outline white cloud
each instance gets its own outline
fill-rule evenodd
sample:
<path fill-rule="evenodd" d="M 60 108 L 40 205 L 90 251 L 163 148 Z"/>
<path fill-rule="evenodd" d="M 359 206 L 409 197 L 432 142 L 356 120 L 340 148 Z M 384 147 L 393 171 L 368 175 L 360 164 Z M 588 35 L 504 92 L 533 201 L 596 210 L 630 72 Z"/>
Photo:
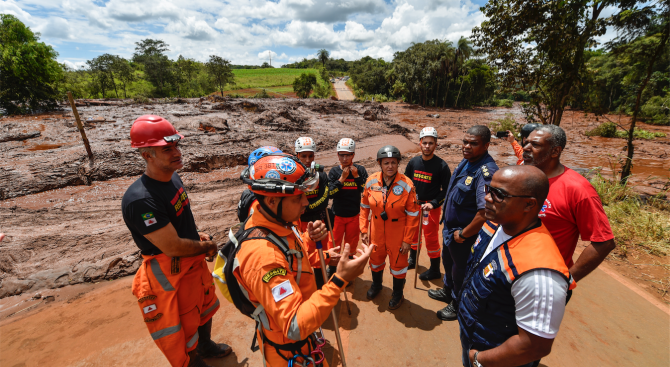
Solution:
<path fill-rule="evenodd" d="M 76 69 L 85 68 L 86 66 L 86 62 L 84 61 L 76 61 L 64 60 L 63 63 L 67 66 L 72 69 Z"/>
<path fill-rule="evenodd" d="M 104 0 L 0 0 L 0 13 L 13 14 L 43 36 L 42 40 L 58 48 L 61 62 L 67 61 L 74 65 L 103 53 L 111 53 L 126 57 L 132 57 L 136 42 L 146 38 L 161 39 L 170 45 L 168 54 L 172 59 L 180 55 L 202 61 L 214 54 L 227 58 L 235 64 L 260 64 L 268 59 L 268 52 L 272 53 L 273 65 L 301 60 L 305 57 L 313 57 L 318 49 L 326 48 L 332 57 L 352 60 L 367 56 L 391 60 L 395 52 L 406 49 L 412 43 L 435 39 L 457 41 L 460 36 L 469 36 L 472 28 L 485 19 L 471 0 L 218 0 Z M 88 45 L 78 50 L 74 47 L 64 47 L 71 42 Z"/>

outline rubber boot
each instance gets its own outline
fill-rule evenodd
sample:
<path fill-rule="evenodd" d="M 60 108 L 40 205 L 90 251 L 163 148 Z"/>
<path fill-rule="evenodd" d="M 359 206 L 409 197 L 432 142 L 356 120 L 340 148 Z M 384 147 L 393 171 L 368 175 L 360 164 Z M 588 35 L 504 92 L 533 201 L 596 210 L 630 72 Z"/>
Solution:
<path fill-rule="evenodd" d="M 394 310 L 400 307 L 404 299 L 403 291 L 406 279 L 393 278 L 393 290 L 391 299 L 389 302 L 389 309 Z"/>
<path fill-rule="evenodd" d="M 431 258 L 430 261 L 430 268 L 426 271 L 422 273 L 419 275 L 419 279 L 424 280 L 428 280 L 437 279 L 441 278 L 442 275 L 440 271 L 440 263 L 441 259 L 439 258 Z"/>
<path fill-rule="evenodd" d="M 452 302 L 444 308 L 438 311 L 437 312 L 437 317 L 445 321 L 452 321 L 457 320 L 457 315 L 458 313 L 456 305 L 455 306 L 456 301 L 452 299 Z"/>
<path fill-rule="evenodd" d="M 408 259 L 408 269 L 414 269 L 416 268 L 416 264 L 417 250 L 413 249 L 410 249 L 410 253 Z"/>
<path fill-rule="evenodd" d="M 451 296 L 451 291 L 446 285 L 442 288 L 435 290 L 432 289 L 428 291 L 428 294 L 430 298 L 447 303 L 451 303 L 453 299 L 452 294 Z"/>
<path fill-rule="evenodd" d="M 206 363 L 202 358 L 197 351 L 197 348 L 187 353 L 188 354 L 190 359 L 188 365 L 188 367 L 212 367 Z"/>
<path fill-rule="evenodd" d="M 379 271 L 379 272 L 372 271 L 372 275 L 373 281 L 371 286 L 366 295 L 369 300 L 373 299 L 379 294 L 383 287 L 382 288 L 383 275 L 383 271 Z"/>
<path fill-rule="evenodd" d="M 198 327 L 199 340 L 196 349 L 199 355 L 203 358 L 220 358 L 224 357 L 228 355 L 232 352 L 232 348 L 226 344 L 220 343 L 218 344 L 211 340 L 212 318 L 208 322 L 203 325 Z"/>

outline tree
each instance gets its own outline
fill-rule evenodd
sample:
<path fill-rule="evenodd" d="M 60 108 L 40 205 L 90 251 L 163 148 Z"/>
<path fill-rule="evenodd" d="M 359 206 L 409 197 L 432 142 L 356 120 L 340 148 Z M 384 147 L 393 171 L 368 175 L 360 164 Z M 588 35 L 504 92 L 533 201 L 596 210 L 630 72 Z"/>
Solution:
<path fill-rule="evenodd" d="M 586 0 L 564 1 L 540 0 L 533 1 L 523 0 L 490 0 L 481 10 L 488 19 L 473 29 L 474 46 L 481 47 L 481 51 L 487 55 L 489 62 L 498 68 L 502 90 L 506 92 L 526 91 L 531 94 L 530 118 L 538 118 L 545 124 L 560 124 L 564 109 L 573 90 L 577 84 L 585 63 L 584 54 L 587 47 L 596 44 L 595 37 L 602 35 L 606 32 L 607 19 L 601 19 L 601 12 L 608 6 L 615 5 L 619 1 L 607 0 Z"/>
<path fill-rule="evenodd" d="M 296 94 L 299 98 L 306 98 L 309 96 L 313 86 L 317 84 L 317 79 L 315 75 L 310 73 L 303 73 L 293 81 L 293 89 Z"/>
<path fill-rule="evenodd" d="M 634 152 L 634 147 L 633 143 L 635 127 L 640 109 L 642 95 L 651 77 L 655 62 L 666 49 L 670 35 L 670 3 L 659 1 L 660 9 L 657 13 L 655 4 L 649 5 L 640 9 L 636 6 L 638 1 L 624 1 L 621 7 L 621 11 L 613 17 L 613 24 L 621 36 L 609 43 L 615 54 L 633 62 L 633 75 L 629 75 L 630 78 L 639 80 L 635 93 L 635 99 L 633 113 L 627 139 L 627 158 L 622 169 L 620 181 L 625 184 L 632 171 L 632 163 Z"/>
<path fill-rule="evenodd" d="M 214 55 L 210 55 L 209 61 L 206 63 L 206 67 L 211 80 L 221 92 L 221 96 L 223 96 L 223 90 L 227 84 L 234 84 L 234 75 L 231 68 L 229 61 L 218 56 Z"/>
<path fill-rule="evenodd" d="M 275 68 L 268 63 L 269 62 L 264 62 L 261 66 L 260 68 L 262 69 L 267 68 Z"/>
<path fill-rule="evenodd" d="M 173 64 L 175 71 L 174 70 L 175 81 L 175 85 L 177 88 L 177 92 L 178 98 L 185 94 L 183 89 L 189 89 L 187 87 L 194 78 L 198 70 L 198 64 L 195 60 L 191 59 L 187 59 L 180 55 L 177 61 Z"/>
<path fill-rule="evenodd" d="M 169 51 L 169 45 L 161 40 L 146 39 L 136 43 L 135 52 L 133 56 L 133 61 L 140 63 L 144 65 L 145 77 L 151 83 L 158 88 L 158 93 L 162 95 L 169 94 L 170 85 L 173 81 L 172 66 L 172 62 L 164 53 Z"/>
<path fill-rule="evenodd" d="M 8 114 L 22 113 L 43 108 L 50 109 L 55 107 L 60 96 L 57 87 L 63 76 L 62 68 L 55 58 L 59 55 L 51 46 L 39 41 L 39 34 L 34 33 L 13 15 L 5 14 L 0 14 L 0 108 L 5 109 Z"/>
<path fill-rule="evenodd" d="M 320 49 L 317 53 L 317 59 L 322 63 L 322 67 L 325 68 L 326 67 L 326 63 L 329 59 L 329 52 L 325 49 Z"/>
<path fill-rule="evenodd" d="M 121 82 L 122 88 L 123 88 L 124 98 L 128 98 L 126 93 L 128 85 L 138 79 L 137 78 L 134 68 L 130 65 L 129 61 L 123 58 L 116 56 L 113 60 L 111 67 L 114 72 L 116 76 Z"/>
<path fill-rule="evenodd" d="M 105 98 L 105 90 L 113 88 L 117 98 L 119 97 L 114 73 L 114 65 L 119 63 L 120 57 L 109 54 L 106 53 L 86 62 L 94 76 L 95 80 L 100 84 L 100 89 L 102 90 L 103 98 Z"/>

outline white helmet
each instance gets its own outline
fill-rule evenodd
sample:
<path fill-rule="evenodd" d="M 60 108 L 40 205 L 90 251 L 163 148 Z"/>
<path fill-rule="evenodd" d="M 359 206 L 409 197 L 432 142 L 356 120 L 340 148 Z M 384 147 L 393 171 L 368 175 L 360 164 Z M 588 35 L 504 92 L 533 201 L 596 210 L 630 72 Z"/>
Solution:
<path fill-rule="evenodd" d="M 337 152 L 341 152 L 339 151 L 354 153 L 355 151 L 355 143 L 353 139 L 347 138 L 343 138 L 338 142 L 337 147 Z"/>
<path fill-rule="evenodd" d="M 299 137 L 295 142 L 295 150 L 296 154 L 302 152 L 308 151 L 312 152 L 316 152 L 316 147 L 315 143 L 313 139 L 309 137 Z"/>
<path fill-rule="evenodd" d="M 433 127 L 426 127 L 422 129 L 420 133 L 420 140 L 425 137 L 427 136 L 429 137 L 433 137 L 436 139 L 438 138 L 438 134 L 436 129 Z"/>

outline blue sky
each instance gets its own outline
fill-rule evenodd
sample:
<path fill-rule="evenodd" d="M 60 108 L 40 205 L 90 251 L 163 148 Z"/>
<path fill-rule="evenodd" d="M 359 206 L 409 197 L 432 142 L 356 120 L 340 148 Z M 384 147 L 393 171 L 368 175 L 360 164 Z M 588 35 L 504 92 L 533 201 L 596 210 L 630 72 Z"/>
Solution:
<path fill-rule="evenodd" d="M 272 54 L 273 65 L 279 65 L 314 56 L 318 49 L 325 48 L 330 51 L 332 57 L 354 60 L 367 55 L 391 60 L 394 52 L 406 49 L 411 43 L 434 39 L 455 41 L 462 36 L 469 36 L 471 29 L 484 19 L 478 8 L 487 2 L 483 0 L 263 0 L 194 0 L 188 1 L 160 0 L 0 0 L 0 13 L 12 13 L 34 30 L 41 33 L 42 40 L 53 46 L 59 53 L 59 60 L 71 66 L 81 66 L 88 60 L 105 52 L 131 58 L 136 41 L 146 38 L 162 39 L 170 45 L 169 57 L 175 58 L 181 55 L 203 61 L 211 54 L 223 56 L 236 64 L 262 64 Z"/>

